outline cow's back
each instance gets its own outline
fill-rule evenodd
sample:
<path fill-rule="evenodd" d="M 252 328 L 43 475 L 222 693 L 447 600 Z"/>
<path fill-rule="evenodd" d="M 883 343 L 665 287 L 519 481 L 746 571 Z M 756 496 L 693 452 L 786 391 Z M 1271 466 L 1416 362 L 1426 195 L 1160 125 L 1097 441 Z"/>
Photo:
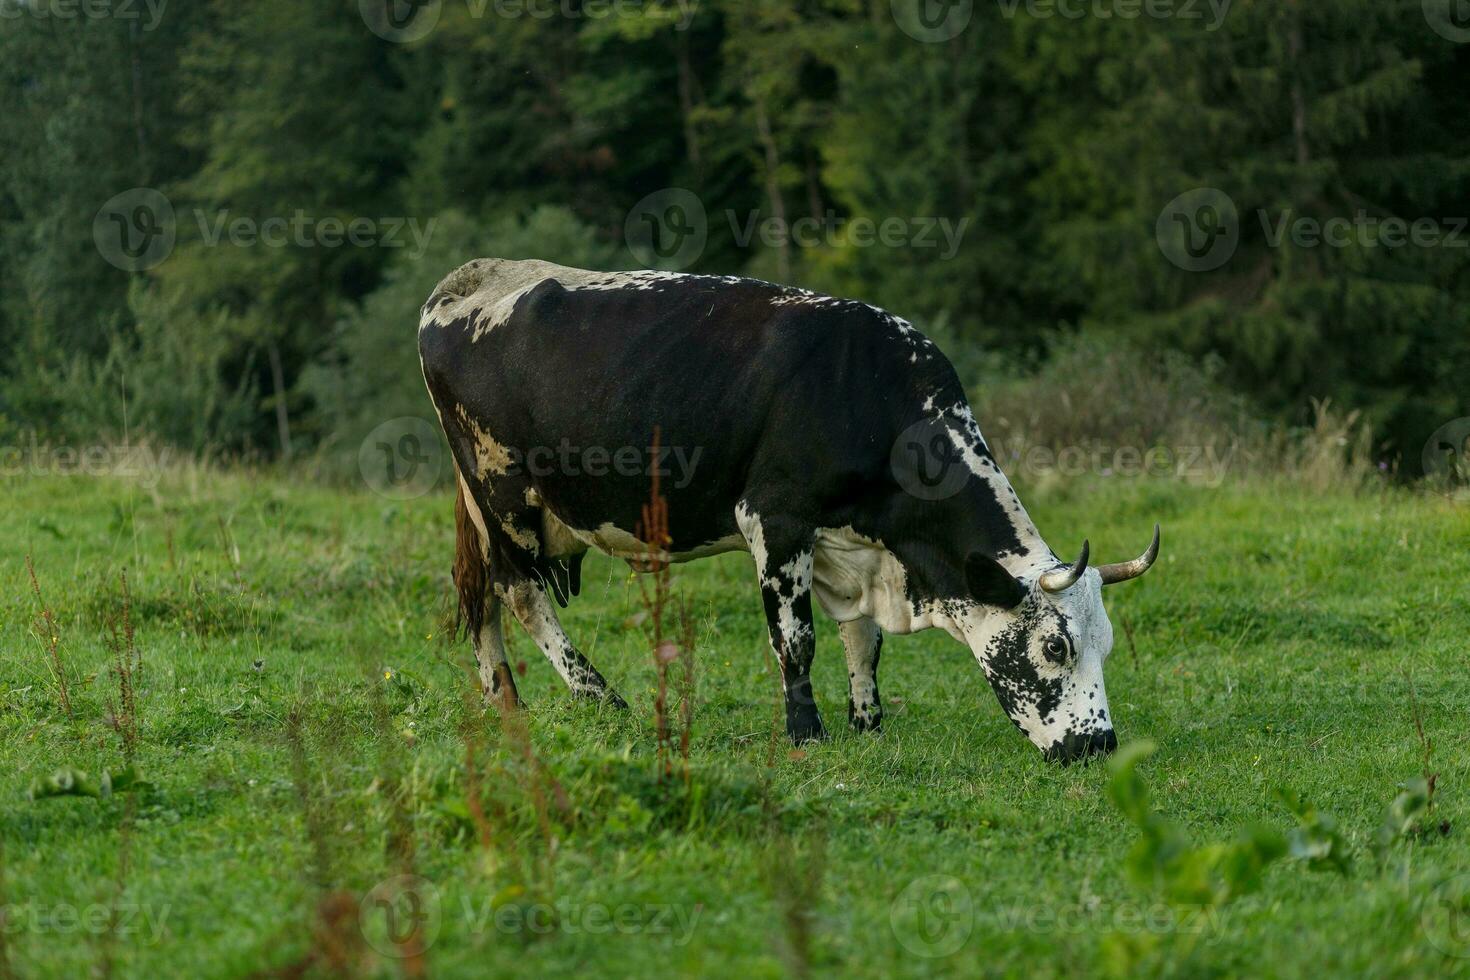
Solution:
<path fill-rule="evenodd" d="M 588 449 L 611 461 L 634 450 L 645 453 L 657 429 L 660 446 L 696 461 L 688 483 L 674 486 L 680 474 L 666 460 L 664 486 L 676 542 L 694 545 L 733 534 L 733 506 L 751 485 L 801 487 L 807 509 L 820 510 L 828 497 L 850 499 L 856 486 L 888 479 L 888 453 L 897 432 L 920 412 L 925 391 L 957 386 L 945 358 L 906 323 L 870 306 L 750 279 L 651 272 L 598 273 L 530 260 L 480 259 L 450 273 L 424 306 L 419 335 L 425 378 L 453 442 L 458 423 L 468 439 L 489 438 L 520 453 L 522 460 L 538 448 L 545 464 L 530 475 L 538 497 L 574 528 L 633 527 L 650 488 L 647 469 L 624 473 L 609 462 L 606 472 L 590 480 L 585 463 Z M 462 464 L 473 457 L 472 446 L 455 447 Z"/>

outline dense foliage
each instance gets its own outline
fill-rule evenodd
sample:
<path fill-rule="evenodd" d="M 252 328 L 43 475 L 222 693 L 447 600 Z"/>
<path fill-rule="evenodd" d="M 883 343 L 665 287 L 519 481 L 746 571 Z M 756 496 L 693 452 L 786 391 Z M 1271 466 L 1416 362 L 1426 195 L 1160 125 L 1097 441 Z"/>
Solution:
<path fill-rule="evenodd" d="M 351 442 L 366 420 L 426 410 L 412 353 L 416 305 L 435 280 L 462 259 L 494 253 L 635 268 L 669 255 L 693 271 L 754 274 L 868 299 L 936 328 L 952 341 L 1031 363 L 1067 333 L 1084 332 L 1219 365 L 1222 382 L 1286 422 L 1305 421 L 1313 396 L 1366 413 L 1386 457 L 1402 454 L 1413 472 L 1425 437 L 1443 422 L 1469 413 L 1470 127 L 1464 107 L 1470 38 L 1447 4 L 1369 0 L 1087 0 L 936 3 L 932 0 L 385 0 L 198 2 L 0 0 L 0 146 L 0 427 L 61 439 L 137 430 L 197 452 L 275 454 Z M 134 272 L 103 243 L 119 208 L 133 221 L 138 187 L 157 189 L 173 209 L 173 249 Z M 652 219 L 705 232 L 702 250 L 632 249 L 625 239 Z M 659 191 L 689 189 L 697 206 L 675 209 Z M 341 232 L 364 218 L 356 245 Z"/>

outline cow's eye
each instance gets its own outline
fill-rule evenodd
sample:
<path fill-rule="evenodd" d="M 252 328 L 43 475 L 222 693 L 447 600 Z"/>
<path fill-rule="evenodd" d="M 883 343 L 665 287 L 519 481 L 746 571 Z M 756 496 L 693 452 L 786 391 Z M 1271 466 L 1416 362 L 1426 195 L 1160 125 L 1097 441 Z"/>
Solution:
<path fill-rule="evenodd" d="M 1044 641 L 1043 650 L 1048 659 L 1060 665 L 1066 661 L 1067 645 L 1061 637 L 1049 637 Z"/>

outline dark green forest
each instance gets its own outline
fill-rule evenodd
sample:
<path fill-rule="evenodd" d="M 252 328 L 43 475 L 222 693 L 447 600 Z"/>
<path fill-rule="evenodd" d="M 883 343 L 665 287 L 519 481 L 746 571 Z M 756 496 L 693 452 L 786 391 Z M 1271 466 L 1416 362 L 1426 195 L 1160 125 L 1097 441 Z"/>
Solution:
<path fill-rule="evenodd" d="M 0 441 L 143 437 L 216 459 L 332 453 L 379 420 L 428 411 L 413 345 L 418 307 L 435 281 L 465 259 L 493 254 L 604 268 L 659 266 L 784 281 L 880 304 L 933 332 L 979 386 L 987 376 L 1044 377 L 1048 358 L 1081 337 L 1097 347 L 1186 362 L 1274 425 L 1307 425 L 1315 398 L 1363 413 L 1378 458 L 1412 476 L 1429 433 L 1470 410 L 1470 4 L 1452 0 L 255 0 L 0 0 L 0 346 Z"/>

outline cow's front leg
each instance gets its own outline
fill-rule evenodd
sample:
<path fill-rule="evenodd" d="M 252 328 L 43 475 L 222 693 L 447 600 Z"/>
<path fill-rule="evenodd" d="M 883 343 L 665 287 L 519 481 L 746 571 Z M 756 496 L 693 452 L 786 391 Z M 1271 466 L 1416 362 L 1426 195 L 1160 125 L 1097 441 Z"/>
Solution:
<path fill-rule="evenodd" d="M 538 583 L 524 581 L 503 590 L 503 599 L 513 614 L 559 673 L 574 695 L 608 703 L 619 708 L 627 708 L 627 703 L 609 687 L 601 674 L 575 647 L 560 625 L 553 606 L 545 591 Z"/>
<path fill-rule="evenodd" d="M 857 731 L 877 731 L 881 728 L 882 710 L 877 681 L 877 672 L 882 644 L 882 632 L 872 619 L 865 617 L 840 624 L 839 631 L 843 641 L 848 668 L 850 693 L 848 714 L 851 727 Z"/>
<path fill-rule="evenodd" d="M 736 510 L 737 521 L 754 558 L 768 626 L 769 638 L 781 669 L 788 736 L 796 743 L 827 737 L 814 698 L 810 675 L 815 646 L 811 597 L 813 556 L 813 533 L 790 519 L 764 517 L 744 502 Z"/>

